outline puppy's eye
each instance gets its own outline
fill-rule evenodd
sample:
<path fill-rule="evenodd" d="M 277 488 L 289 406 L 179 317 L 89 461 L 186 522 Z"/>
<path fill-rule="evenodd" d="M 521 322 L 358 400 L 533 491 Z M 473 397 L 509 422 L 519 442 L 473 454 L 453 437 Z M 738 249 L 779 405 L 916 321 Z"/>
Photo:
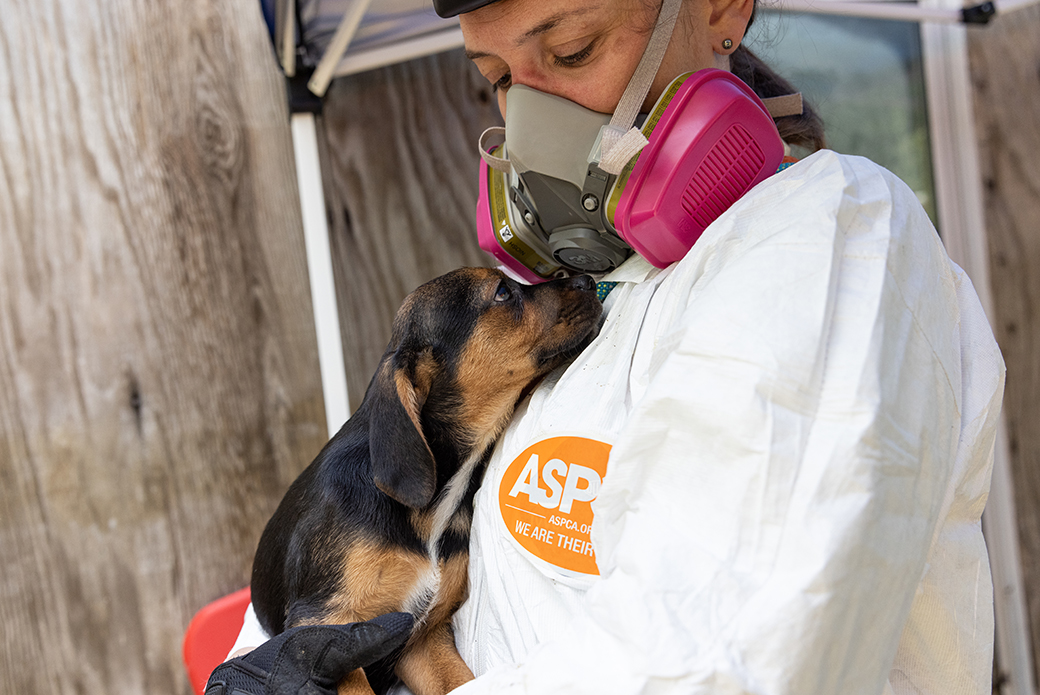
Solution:
<path fill-rule="evenodd" d="M 494 296 L 494 302 L 504 302 L 509 300 L 512 296 L 512 292 L 505 283 L 499 285 Z"/>

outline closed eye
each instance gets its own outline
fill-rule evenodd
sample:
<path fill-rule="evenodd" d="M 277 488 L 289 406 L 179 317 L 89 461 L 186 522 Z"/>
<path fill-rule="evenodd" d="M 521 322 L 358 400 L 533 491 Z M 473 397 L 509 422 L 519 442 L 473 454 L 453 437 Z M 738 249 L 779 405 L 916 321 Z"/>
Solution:
<path fill-rule="evenodd" d="M 579 67 L 584 61 L 590 57 L 596 42 L 594 40 L 578 52 L 565 56 L 554 56 L 553 61 L 558 67 Z"/>

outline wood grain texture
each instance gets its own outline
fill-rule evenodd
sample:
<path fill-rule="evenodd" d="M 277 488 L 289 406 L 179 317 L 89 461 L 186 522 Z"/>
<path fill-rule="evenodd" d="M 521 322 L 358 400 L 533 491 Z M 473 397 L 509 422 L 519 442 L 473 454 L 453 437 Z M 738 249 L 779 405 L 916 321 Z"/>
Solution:
<path fill-rule="evenodd" d="M 404 296 L 421 283 L 460 266 L 489 265 L 489 259 L 477 246 L 474 216 L 478 186 L 477 138 L 487 126 L 502 124 L 490 87 L 460 50 L 433 56 L 335 81 L 327 94 L 321 126 L 324 180 L 351 408 L 356 408 L 389 338 L 391 319 Z"/>
<path fill-rule="evenodd" d="M 162 3 L 128 0 L 8 0 L 0 27 L 0 558 L 0 693 L 189 692 L 179 653 L 184 629 L 192 614 L 209 600 L 246 584 L 258 534 L 287 485 L 324 443 L 322 403 L 284 95 L 255 0 L 202 0 Z"/>
<path fill-rule="evenodd" d="M 1007 376 L 1003 408 L 1007 423 L 1025 587 L 1033 641 L 1034 664 L 1040 664 L 1040 460 L 1040 313 L 1040 272 L 1040 157 L 1040 11 L 1040 4 L 997 17 L 988 27 L 968 31 L 970 61 L 975 94 L 975 110 L 985 195 L 985 209 L 995 313 L 993 321 L 1007 367 Z"/>

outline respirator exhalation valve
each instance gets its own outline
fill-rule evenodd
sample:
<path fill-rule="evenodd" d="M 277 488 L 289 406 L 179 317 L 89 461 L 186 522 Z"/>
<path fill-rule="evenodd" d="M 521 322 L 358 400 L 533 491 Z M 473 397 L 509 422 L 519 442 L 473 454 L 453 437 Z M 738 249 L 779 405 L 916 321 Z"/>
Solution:
<path fill-rule="evenodd" d="M 560 264 L 580 272 L 599 273 L 608 272 L 622 263 L 629 253 L 629 247 L 615 237 L 605 236 L 596 230 L 586 227 L 576 226 L 555 230 L 549 237 L 549 245 L 555 258 Z"/>

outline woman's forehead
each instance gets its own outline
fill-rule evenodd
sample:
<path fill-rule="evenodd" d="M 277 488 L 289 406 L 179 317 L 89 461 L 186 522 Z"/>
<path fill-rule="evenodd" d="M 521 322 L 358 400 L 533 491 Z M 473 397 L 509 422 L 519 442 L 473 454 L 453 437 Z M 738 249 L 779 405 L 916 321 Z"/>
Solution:
<path fill-rule="evenodd" d="M 465 39 L 467 53 L 472 58 L 496 55 L 498 51 L 519 47 L 530 41 L 547 36 L 558 30 L 577 30 L 614 12 L 621 11 L 641 0 L 500 0 L 459 17 Z"/>

